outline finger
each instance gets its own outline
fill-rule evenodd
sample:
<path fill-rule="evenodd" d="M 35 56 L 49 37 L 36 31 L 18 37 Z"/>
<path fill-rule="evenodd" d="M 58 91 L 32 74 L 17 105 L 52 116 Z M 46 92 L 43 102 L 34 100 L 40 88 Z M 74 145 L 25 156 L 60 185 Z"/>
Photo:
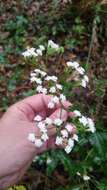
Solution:
<path fill-rule="evenodd" d="M 48 116 L 53 113 L 56 109 L 61 107 L 61 104 L 60 103 L 55 105 L 55 108 L 54 109 L 50 109 L 48 108 L 48 104 L 50 101 L 52 97 L 52 96 L 42 94 L 38 94 L 38 95 L 31 96 L 15 104 L 14 107 L 18 108 L 28 119 L 33 120 L 34 116 L 39 114 L 43 116 L 45 118 L 47 116 Z M 63 104 L 63 107 L 66 109 L 70 106 L 72 105 L 67 101 L 66 100 Z M 23 118 L 23 115 L 22 116 Z"/>
<path fill-rule="evenodd" d="M 52 114 L 51 114 L 50 118 L 52 119 L 53 123 L 56 118 L 60 118 L 62 121 L 63 122 L 67 120 L 68 116 L 68 112 L 65 110 L 60 108 L 58 109 Z M 48 135 L 51 136 L 55 134 L 56 132 L 56 127 L 53 125 L 52 125 L 48 127 Z"/>

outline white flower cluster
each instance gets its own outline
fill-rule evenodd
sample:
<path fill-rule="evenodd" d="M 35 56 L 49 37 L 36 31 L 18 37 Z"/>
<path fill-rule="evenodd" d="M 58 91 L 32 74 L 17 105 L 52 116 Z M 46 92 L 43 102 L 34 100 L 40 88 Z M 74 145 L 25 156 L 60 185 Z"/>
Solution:
<path fill-rule="evenodd" d="M 46 118 L 43 122 L 42 120 L 43 120 L 41 116 L 39 115 L 37 115 L 34 119 L 34 120 L 36 123 L 36 127 L 38 127 L 40 131 L 41 135 L 40 138 L 36 138 L 35 134 L 34 133 L 30 133 L 28 136 L 28 140 L 35 144 L 36 147 L 39 148 L 43 145 L 43 143 L 47 141 L 49 138 L 47 133 L 47 129 L 48 125 L 51 125 L 52 124 L 52 120 L 50 118 Z"/>
<path fill-rule="evenodd" d="M 42 45 L 40 45 L 38 49 L 34 48 L 31 48 L 27 47 L 27 50 L 21 54 L 26 58 L 27 57 L 35 57 L 42 56 L 43 52 L 45 49 L 46 48 Z"/>
<path fill-rule="evenodd" d="M 28 136 L 28 140 L 32 142 L 38 148 L 39 148 L 44 145 L 43 144 L 49 140 L 48 129 L 49 126 L 54 127 L 56 127 L 57 131 L 55 142 L 56 145 L 59 146 L 64 147 L 65 152 L 69 154 L 72 150 L 75 144 L 75 142 L 78 142 L 78 134 L 77 136 L 78 131 L 78 127 L 76 127 L 73 123 L 63 122 L 61 118 L 61 114 L 60 112 L 60 116 L 53 120 L 47 117 L 44 121 L 43 118 L 39 115 L 35 115 L 37 116 L 33 119 L 36 123 L 36 128 L 37 126 L 40 132 L 40 137 L 36 137 L 35 133 L 30 133 Z M 58 78 L 55 76 L 48 75 L 47 73 L 39 69 L 35 69 L 30 75 L 30 79 L 31 83 L 33 83 L 36 89 L 36 93 L 50 94 L 51 96 L 50 102 L 48 104 L 48 109 L 52 109 L 58 104 L 62 105 L 62 110 L 63 108 L 63 104 L 66 100 L 67 99 L 65 95 L 63 93 L 63 86 L 58 82 Z M 25 58 L 30 57 L 35 57 L 42 56 L 44 50 L 48 52 L 48 48 L 54 50 L 54 52 L 59 52 L 60 48 L 58 44 L 54 43 L 52 40 L 48 40 L 47 51 L 43 45 L 40 45 L 38 49 L 33 48 L 29 48 L 24 52 L 22 54 Z M 94 123 L 92 119 L 88 117 L 83 116 L 78 110 L 73 110 L 74 117 L 77 117 L 78 121 L 84 126 L 85 130 L 85 131 L 89 131 L 93 133 L 96 131 Z M 89 79 L 85 72 L 85 69 L 79 65 L 79 63 L 75 61 L 69 61 L 66 63 L 68 67 L 71 67 L 76 70 L 81 78 L 81 86 L 85 88 L 86 88 L 87 85 L 89 81 Z M 84 179 L 85 181 L 85 176 Z"/>
<path fill-rule="evenodd" d="M 51 48 L 56 50 L 57 51 L 60 49 L 59 45 L 55 43 L 51 40 L 49 40 L 48 43 L 48 48 Z"/>
<path fill-rule="evenodd" d="M 85 88 L 86 88 L 87 84 L 88 84 L 89 80 L 88 76 L 85 74 L 85 69 L 79 65 L 79 63 L 75 61 L 69 61 L 66 63 L 68 67 L 72 67 L 74 69 L 81 75 L 82 75 L 81 86 Z"/>
<path fill-rule="evenodd" d="M 81 111 L 76 110 L 72 111 L 74 112 L 75 116 L 79 118 L 79 122 L 85 127 L 86 127 L 86 130 L 92 132 L 93 134 L 96 130 L 95 125 L 92 119 L 88 117 L 83 116 L 80 112 Z"/>
<path fill-rule="evenodd" d="M 60 136 L 59 134 L 56 138 L 55 144 L 59 146 L 64 146 L 64 150 L 65 150 L 68 155 L 72 150 L 74 146 L 74 142 L 77 141 L 78 141 L 78 135 L 77 134 L 73 134 L 73 133 L 75 126 L 70 124 L 71 123 L 67 123 L 64 128 L 64 130 L 63 128 L 60 132 Z"/>

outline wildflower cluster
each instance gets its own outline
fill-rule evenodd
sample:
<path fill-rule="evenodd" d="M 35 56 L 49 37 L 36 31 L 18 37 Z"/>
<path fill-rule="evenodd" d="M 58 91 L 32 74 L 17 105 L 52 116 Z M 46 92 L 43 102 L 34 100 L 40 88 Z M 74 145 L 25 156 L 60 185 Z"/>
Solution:
<path fill-rule="evenodd" d="M 41 136 L 38 139 L 33 132 L 28 135 L 28 140 L 35 144 L 37 148 L 41 147 L 43 144 L 49 140 L 48 132 L 48 128 L 51 127 L 55 127 L 57 132 L 56 137 L 55 144 L 58 146 L 64 147 L 65 152 L 69 154 L 72 150 L 75 144 L 79 139 L 78 134 L 79 132 L 78 127 L 78 123 L 75 123 L 73 119 L 71 122 L 72 117 L 71 119 L 70 113 L 68 119 L 65 123 L 62 119 L 62 111 L 64 108 L 64 103 L 67 99 L 67 98 L 63 93 L 63 86 L 58 82 L 58 78 L 57 76 L 53 76 L 46 74 L 48 73 L 39 69 L 35 69 L 30 75 L 30 80 L 34 85 L 37 93 L 47 94 L 51 95 L 51 99 L 49 103 L 48 102 L 48 107 L 49 109 L 53 109 L 56 105 L 56 104 L 60 104 L 61 106 L 61 111 L 58 117 L 53 120 L 47 117 L 44 121 L 43 119 L 40 115 L 36 115 L 34 119 L 35 123 L 36 121 L 36 126 L 40 131 Z M 91 118 L 83 116 L 80 111 L 76 110 L 74 110 L 73 112 L 72 110 L 73 118 L 76 118 L 84 130 L 85 131 L 89 131 L 93 133 L 95 132 L 95 128 L 93 120 Z M 89 81 L 89 79 L 85 72 L 85 69 L 79 65 L 79 63 L 75 61 L 70 61 L 66 63 L 68 67 L 71 67 L 77 71 L 82 77 L 81 85 L 85 88 L 87 85 Z M 46 50 L 44 46 L 40 45 L 39 49 L 35 50 L 35 48 L 32 48 L 23 53 L 24 57 L 28 57 L 29 51 L 31 53 L 29 56 L 34 56 L 35 58 L 35 53 L 39 55 L 38 56 L 42 55 L 42 51 Z M 60 48 L 59 45 L 55 44 L 51 39 L 50 41 L 49 39 L 47 48 L 55 49 L 53 50 L 57 52 L 59 52 Z M 69 112 L 69 110 L 65 110 Z"/>
<path fill-rule="evenodd" d="M 72 67 L 71 68 L 76 70 L 81 77 L 81 86 L 85 88 L 86 88 L 87 84 L 88 84 L 89 80 L 88 76 L 85 74 L 85 69 L 79 65 L 79 63 L 75 61 L 69 61 L 66 63 L 68 67 Z"/>

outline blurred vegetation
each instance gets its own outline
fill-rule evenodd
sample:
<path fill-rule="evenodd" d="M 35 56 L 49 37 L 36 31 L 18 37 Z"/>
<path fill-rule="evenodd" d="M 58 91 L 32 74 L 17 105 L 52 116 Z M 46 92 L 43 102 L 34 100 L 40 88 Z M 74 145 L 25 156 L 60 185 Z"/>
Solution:
<path fill-rule="evenodd" d="M 85 65 L 90 79 L 90 83 L 89 88 L 83 91 L 75 89 L 72 100 L 76 102 L 76 105 L 82 109 L 84 113 L 90 114 L 96 123 L 97 132 L 93 136 L 93 134 L 87 138 L 82 138 L 77 147 L 75 147 L 71 155 L 69 156 L 62 151 L 54 151 L 48 152 L 39 157 L 38 157 L 20 183 L 28 190 L 38 189 L 41 190 L 91 190 L 107 190 L 107 112 L 107 0 L 88 0 L 72 0 L 72 2 L 68 0 L 40 0 L 36 1 L 32 0 L 21 0 L 17 1 L 13 0 L 9 0 L 5 1 L 1 0 L 0 3 L 0 115 L 12 104 L 18 100 L 33 94 L 28 78 L 30 71 L 36 66 L 29 63 L 25 64 L 20 53 L 28 46 L 35 46 L 42 44 L 46 44 L 47 40 L 51 39 L 65 47 L 65 53 L 61 60 L 61 65 L 58 71 L 60 72 L 64 67 L 64 60 L 75 59 L 79 61 L 81 65 Z M 92 178 L 88 181 L 84 181 L 82 177 L 77 175 L 77 172 L 88 175 Z M 53 63 L 51 59 L 48 69 L 52 70 L 55 60 L 54 58 Z M 24 190 L 23 186 L 19 186 L 10 189 Z M 51 163 L 46 162 L 48 158 L 52 159 Z"/>

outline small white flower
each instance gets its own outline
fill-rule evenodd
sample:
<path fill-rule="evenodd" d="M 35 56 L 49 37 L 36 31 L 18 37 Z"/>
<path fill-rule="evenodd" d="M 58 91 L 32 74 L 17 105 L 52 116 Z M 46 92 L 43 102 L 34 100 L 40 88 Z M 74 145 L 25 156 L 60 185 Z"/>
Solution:
<path fill-rule="evenodd" d="M 59 97 L 55 96 L 54 96 L 51 101 L 57 104 L 58 102 L 59 104 Z"/>
<path fill-rule="evenodd" d="M 65 127 L 69 133 L 72 133 L 74 130 L 74 125 L 68 123 L 68 125 L 67 123 Z"/>
<path fill-rule="evenodd" d="M 57 89 L 62 90 L 62 85 L 58 84 L 56 84 Z"/>
<path fill-rule="evenodd" d="M 60 126 L 63 122 L 60 118 L 56 118 L 53 123 L 58 126 Z"/>
<path fill-rule="evenodd" d="M 48 108 L 53 109 L 55 107 L 55 103 L 51 101 L 51 102 L 48 103 Z"/>
<path fill-rule="evenodd" d="M 47 131 L 45 124 L 43 122 L 39 122 L 38 124 L 38 128 L 39 128 L 41 132 L 46 133 Z"/>
<path fill-rule="evenodd" d="M 88 123 L 87 117 L 83 116 L 80 118 L 79 119 L 80 123 L 82 123 L 85 127 Z"/>
<path fill-rule="evenodd" d="M 49 157 L 48 156 L 46 163 L 48 164 L 52 163 L 52 159 Z"/>
<path fill-rule="evenodd" d="M 88 131 L 91 131 L 93 134 L 96 130 L 95 125 L 92 119 L 91 118 L 87 118 L 88 122 L 88 127 L 89 127 Z"/>
<path fill-rule="evenodd" d="M 39 115 L 38 115 L 34 117 L 34 121 L 40 122 L 42 119 L 43 118 Z"/>
<path fill-rule="evenodd" d="M 81 115 L 80 111 L 76 110 L 73 111 L 74 113 L 77 117 L 81 117 Z"/>
<path fill-rule="evenodd" d="M 42 84 L 42 80 L 40 78 L 36 78 L 36 76 L 34 81 L 38 84 Z M 32 78 L 31 79 L 32 81 Z"/>
<path fill-rule="evenodd" d="M 30 79 L 31 82 L 35 82 L 37 78 L 34 76 L 33 75 Z"/>
<path fill-rule="evenodd" d="M 27 50 L 21 54 L 26 58 L 27 57 L 33 57 L 31 56 L 37 57 L 39 55 L 35 52 L 35 48 L 27 48 Z"/>
<path fill-rule="evenodd" d="M 37 85 L 36 91 L 39 93 L 41 93 L 43 88 L 40 84 L 38 87 Z"/>
<path fill-rule="evenodd" d="M 79 67 L 75 69 L 79 72 L 79 74 L 83 75 L 85 71 L 86 70 L 82 67 Z"/>
<path fill-rule="evenodd" d="M 86 175 L 83 175 L 83 180 L 86 181 L 90 180 L 90 177 Z"/>
<path fill-rule="evenodd" d="M 60 95 L 60 99 L 62 102 L 66 101 L 66 99 L 65 95 L 61 94 Z"/>
<path fill-rule="evenodd" d="M 63 138 L 58 136 L 56 138 L 55 144 L 58 145 L 62 145 L 63 141 Z"/>
<path fill-rule="evenodd" d="M 68 145 L 67 145 L 64 150 L 65 150 L 68 155 L 72 150 L 72 147 Z"/>
<path fill-rule="evenodd" d="M 62 129 L 64 130 L 61 130 L 61 134 L 63 138 L 68 138 L 68 133 L 66 129 Z"/>
<path fill-rule="evenodd" d="M 86 88 L 87 84 L 86 80 L 82 79 L 81 86 L 85 88 Z"/>
<path fill-rule="evenodd" d="M 28 140 L 33 143 L 35 142 L 35 134 L 33 133 L 29 133 L 28 136 Z"/>
<path fill-rule="evenodd" d="M 52 120 L 52 119 L 47 117 L 45 120 L 45 123 L 49 125 L 51 125 L 53 121 Z"/>
<path fill-rule="evenodd" d="M 84 75 L 84 80 L 87 82 L 89 82 L 89 79 L 87 75 Z"/>
<path fill-rule="evenodd" d="M 57 77 L 53 75 L 52 77 L 51 75 L 51 80 L 55 82 L 57 82 L 58 78 Z"/>
<path fill-rule="evenodd" d="M 40 50 L 44 51 L 45 50 L 45 46 L 41 45 L 39 45 Z"/>
<path fill-rule="evenodd" d="M 47 133 L 43 133 L 41 137 L 41 138 L 45 143 L 49 138 L 48 136 Z"/>
<path fill-rule="evenodd" d="M 51 87 L 49 90 L 50 93 L 55 93 L 56 92 L 56 88 L 55 87 Z"/>
<path fill-rule="evenodd" d="M 72 138 L 74 140 L 78 142 L 78 135 L 76 134 L 74 134 Z"/>
<path fill-rule="evenodd" d="M 41 91 L 43 94 L 47 94 L 47 89 L 46 88 L 42 88 L 42 91 Z"/>
<path fill-rule="evenodd" d="M 68 67 L 72 67 L 76 69 L 79 67 L 79 63 L 75 61 L 73 62 L 69 61 L 66 63 Z"/>
<path fill-rule="evenodd" d="M 57 82 L 58 78 L 55 76 L 46 76 L 45 79 L 46 81 L 50 81 L 50 80 L 54 82 Z"/>
<path fill-rule="evenodd" d="M 68 147 L 69 145 L 72 149 L 74 146 L 74 140 L 71 138 L 69 138 L 68 141 Z"/>
<path fill-rule="evenodd" d="M 73 62 L 73 66 L 76 70 L 79 66 L 79 63 L 75 61 Z"/>
<path fill-rule="evenodd" d="M 29 75 L 32 77 L 36 77 L 36 73 L 33 72 Z"/>
<path fill-rule="evenodd" d="M 35 139 L 35 146 L 39 148 L 43 145 L 43 141 L 42 143 L 41 139 Z"/>
<path fill-rule="evenodd" d="M 46 76 L 47 73 L 43 71 L 41 71 L 41 74 L 43 77 Z"/>
<path fill-rule="evenodd" d="M 76 175 L 81 176 L 81 173 L 79 172 L 76 173 L 78 174 Z"/>
<path fill-rule="evenodd" d="M 59 45 L 55 43 L 51 40 L 49 40 L 48 43 L 48 47 L 50 47 L 57 50 L 59 49 Z"/>
<path fill-rule="evenodd" d="M 40 69 L 36 69 L 33 71 L 40 74 L 41 72 L 41 70 Z"/>
<path fill-rule="evenodd" d="M 36 52 L 38 55 L 38 56 L 42 56 L 42 50 L 41 49 L 37 49 Z"/>
<path fill-rule="evenodd" d="M 73 67 L 73 62 L 69 61 L 66 63 L 68 67 Z"/>

